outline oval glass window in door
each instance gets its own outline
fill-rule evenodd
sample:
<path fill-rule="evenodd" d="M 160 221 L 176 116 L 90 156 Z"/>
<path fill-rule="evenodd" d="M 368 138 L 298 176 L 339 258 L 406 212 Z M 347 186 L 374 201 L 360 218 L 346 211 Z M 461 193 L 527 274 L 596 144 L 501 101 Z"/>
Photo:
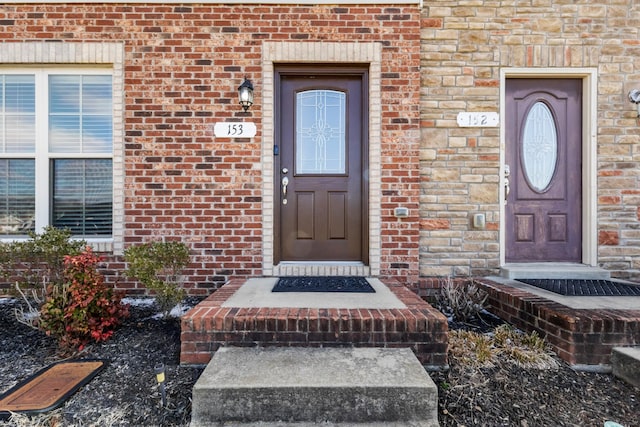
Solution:
<path fill-rule="evenodd" d="M 556 169 L 558 145 L 557 130 L 553 116 L 550 110 L 546 104 L 540 101 L 535 103 L 528 113 L 524 121 L 524 130 L 522 140 L 521 160 L 524 168 L 524 174 L 530 186 L 537 192 L 543 192 L 549 185 L 554 175 Z"/>

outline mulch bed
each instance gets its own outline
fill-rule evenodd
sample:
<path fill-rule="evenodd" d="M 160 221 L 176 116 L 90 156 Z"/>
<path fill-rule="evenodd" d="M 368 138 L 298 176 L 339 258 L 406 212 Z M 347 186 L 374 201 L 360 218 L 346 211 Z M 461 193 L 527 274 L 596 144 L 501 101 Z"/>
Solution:
<path fill-rule="evenodd" d="M 89 346 L 80 356 L 87 358 L 107 359 L 110 363 L 99 375 L 75 394 L 60 408 L 47 415 L 34 418 L 16 417 L 2 425 L 15 426 L 189 426 L 191 406 L 191 389 L 202 370 L 179 366 L 180 328 L 178 320 L 153 317 L 158 311 L 154 306 L 136 306 L 131 308 L 131 316 L 110 341 Z M 524 369 L 508 363 L 490 368 L 474 368 L 453 364 L 448 372 L 430 374 L 439 388 L 439 417 L 441 426 L 602 426 L 606 420 L 613 420 L 627 427 L 640 427 L 640 390 L 608 374 L 575 372 L 559 360 L 560 368 L 555 370 Z M 17 322 L 12 314 L 17 301 L 0 299 L 0 393 L 42 368 L 65 357 L 58 354 L 55 342 L 41 333 Z M 162 362 L 166 368 L 167 407 L 163 406 L 153 367 Z M 466 328 L 474 325 L 452 324 L 453 328 Z"/>
<path fill-rule="evenodd" d="M 95 378 L 67 400 L 63 407 L 48 415 L 52 423 L 44 422 L 40 425 L 81 426 L 186 426 L 190 423 L 191 400 L 191 388 L 202 370 L 179 366 L 180 338 L 179 319 L 166 319 L 155 317 L 158 309 L 151 305 L 131 306 L 131 315 L 109 341 L 89 346 L 77 357 L 107 359 L 108 366 Z M 59 356 L 55 341 L 39 332 L 17 322 L 13 314 L 15 303 L 4 301 L 0 306 L 0 392 L 48 365 L 69 356 Z M 161 395 L 153 368 L 160 363 L 164 363 L 166 372 L 166 395 L 167 407 L 163 409 Z M 38 419 L 27 420 L 23 416 L 8 422 L 9 426 L 32 426 Z"/>

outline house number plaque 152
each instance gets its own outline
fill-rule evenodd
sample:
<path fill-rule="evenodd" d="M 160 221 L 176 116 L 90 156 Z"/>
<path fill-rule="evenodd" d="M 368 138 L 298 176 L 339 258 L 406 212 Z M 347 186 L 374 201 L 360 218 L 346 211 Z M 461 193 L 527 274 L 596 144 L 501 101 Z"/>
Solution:
<path fill-rule="evenodd" d="M 457 122 L 459 127 L 494 127 L 498 126 L 499 122 L 499 117 L 498 113 L 494 112 L 459 112 L 457 116 Z"/>
<path fill-rule="evenodd" d="M 257 130 L 255 123 L 251 122 L 219 122 L 214 125 L 214 136 L 220 138 L 250 138 L 255 137 Z"/>

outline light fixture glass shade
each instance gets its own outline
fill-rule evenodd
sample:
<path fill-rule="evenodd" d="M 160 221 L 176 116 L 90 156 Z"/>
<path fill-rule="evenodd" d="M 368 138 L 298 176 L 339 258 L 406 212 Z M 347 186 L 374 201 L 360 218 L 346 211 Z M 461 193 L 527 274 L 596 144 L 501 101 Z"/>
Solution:
<path fill-rule="evenodd" d="M 250 82 L 246 77 L 244 81 L 238 88 L 239 102 L 246 113 L 249 107 L 253 104 L 253 86 L 251 82 Z"/>

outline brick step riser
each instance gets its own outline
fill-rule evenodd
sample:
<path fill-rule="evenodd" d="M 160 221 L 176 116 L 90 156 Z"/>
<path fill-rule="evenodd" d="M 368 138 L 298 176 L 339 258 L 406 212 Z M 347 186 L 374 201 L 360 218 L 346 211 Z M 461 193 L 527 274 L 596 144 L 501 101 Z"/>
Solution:
<path fill-rule="evenodd" d="M 182 320 L 182 335 L 181 364 L 198 365 L 206 364 L 217 349 L 227 345 L 235 346 L 336 347 L 373 347 L 390 348 L 407 347 L 412 349 L 422 364 L 434 368 L 445 368 L 447 363 L 448 328 L 446 318 L 409 290 L 400 285 L 388 285 L 406 305 L 407 309 L 339 309 L 275 308 L 240 308 L 222 307 L 223 302 L 227 300 L 243 282 L 232 281 L 193 310 Z"/>

